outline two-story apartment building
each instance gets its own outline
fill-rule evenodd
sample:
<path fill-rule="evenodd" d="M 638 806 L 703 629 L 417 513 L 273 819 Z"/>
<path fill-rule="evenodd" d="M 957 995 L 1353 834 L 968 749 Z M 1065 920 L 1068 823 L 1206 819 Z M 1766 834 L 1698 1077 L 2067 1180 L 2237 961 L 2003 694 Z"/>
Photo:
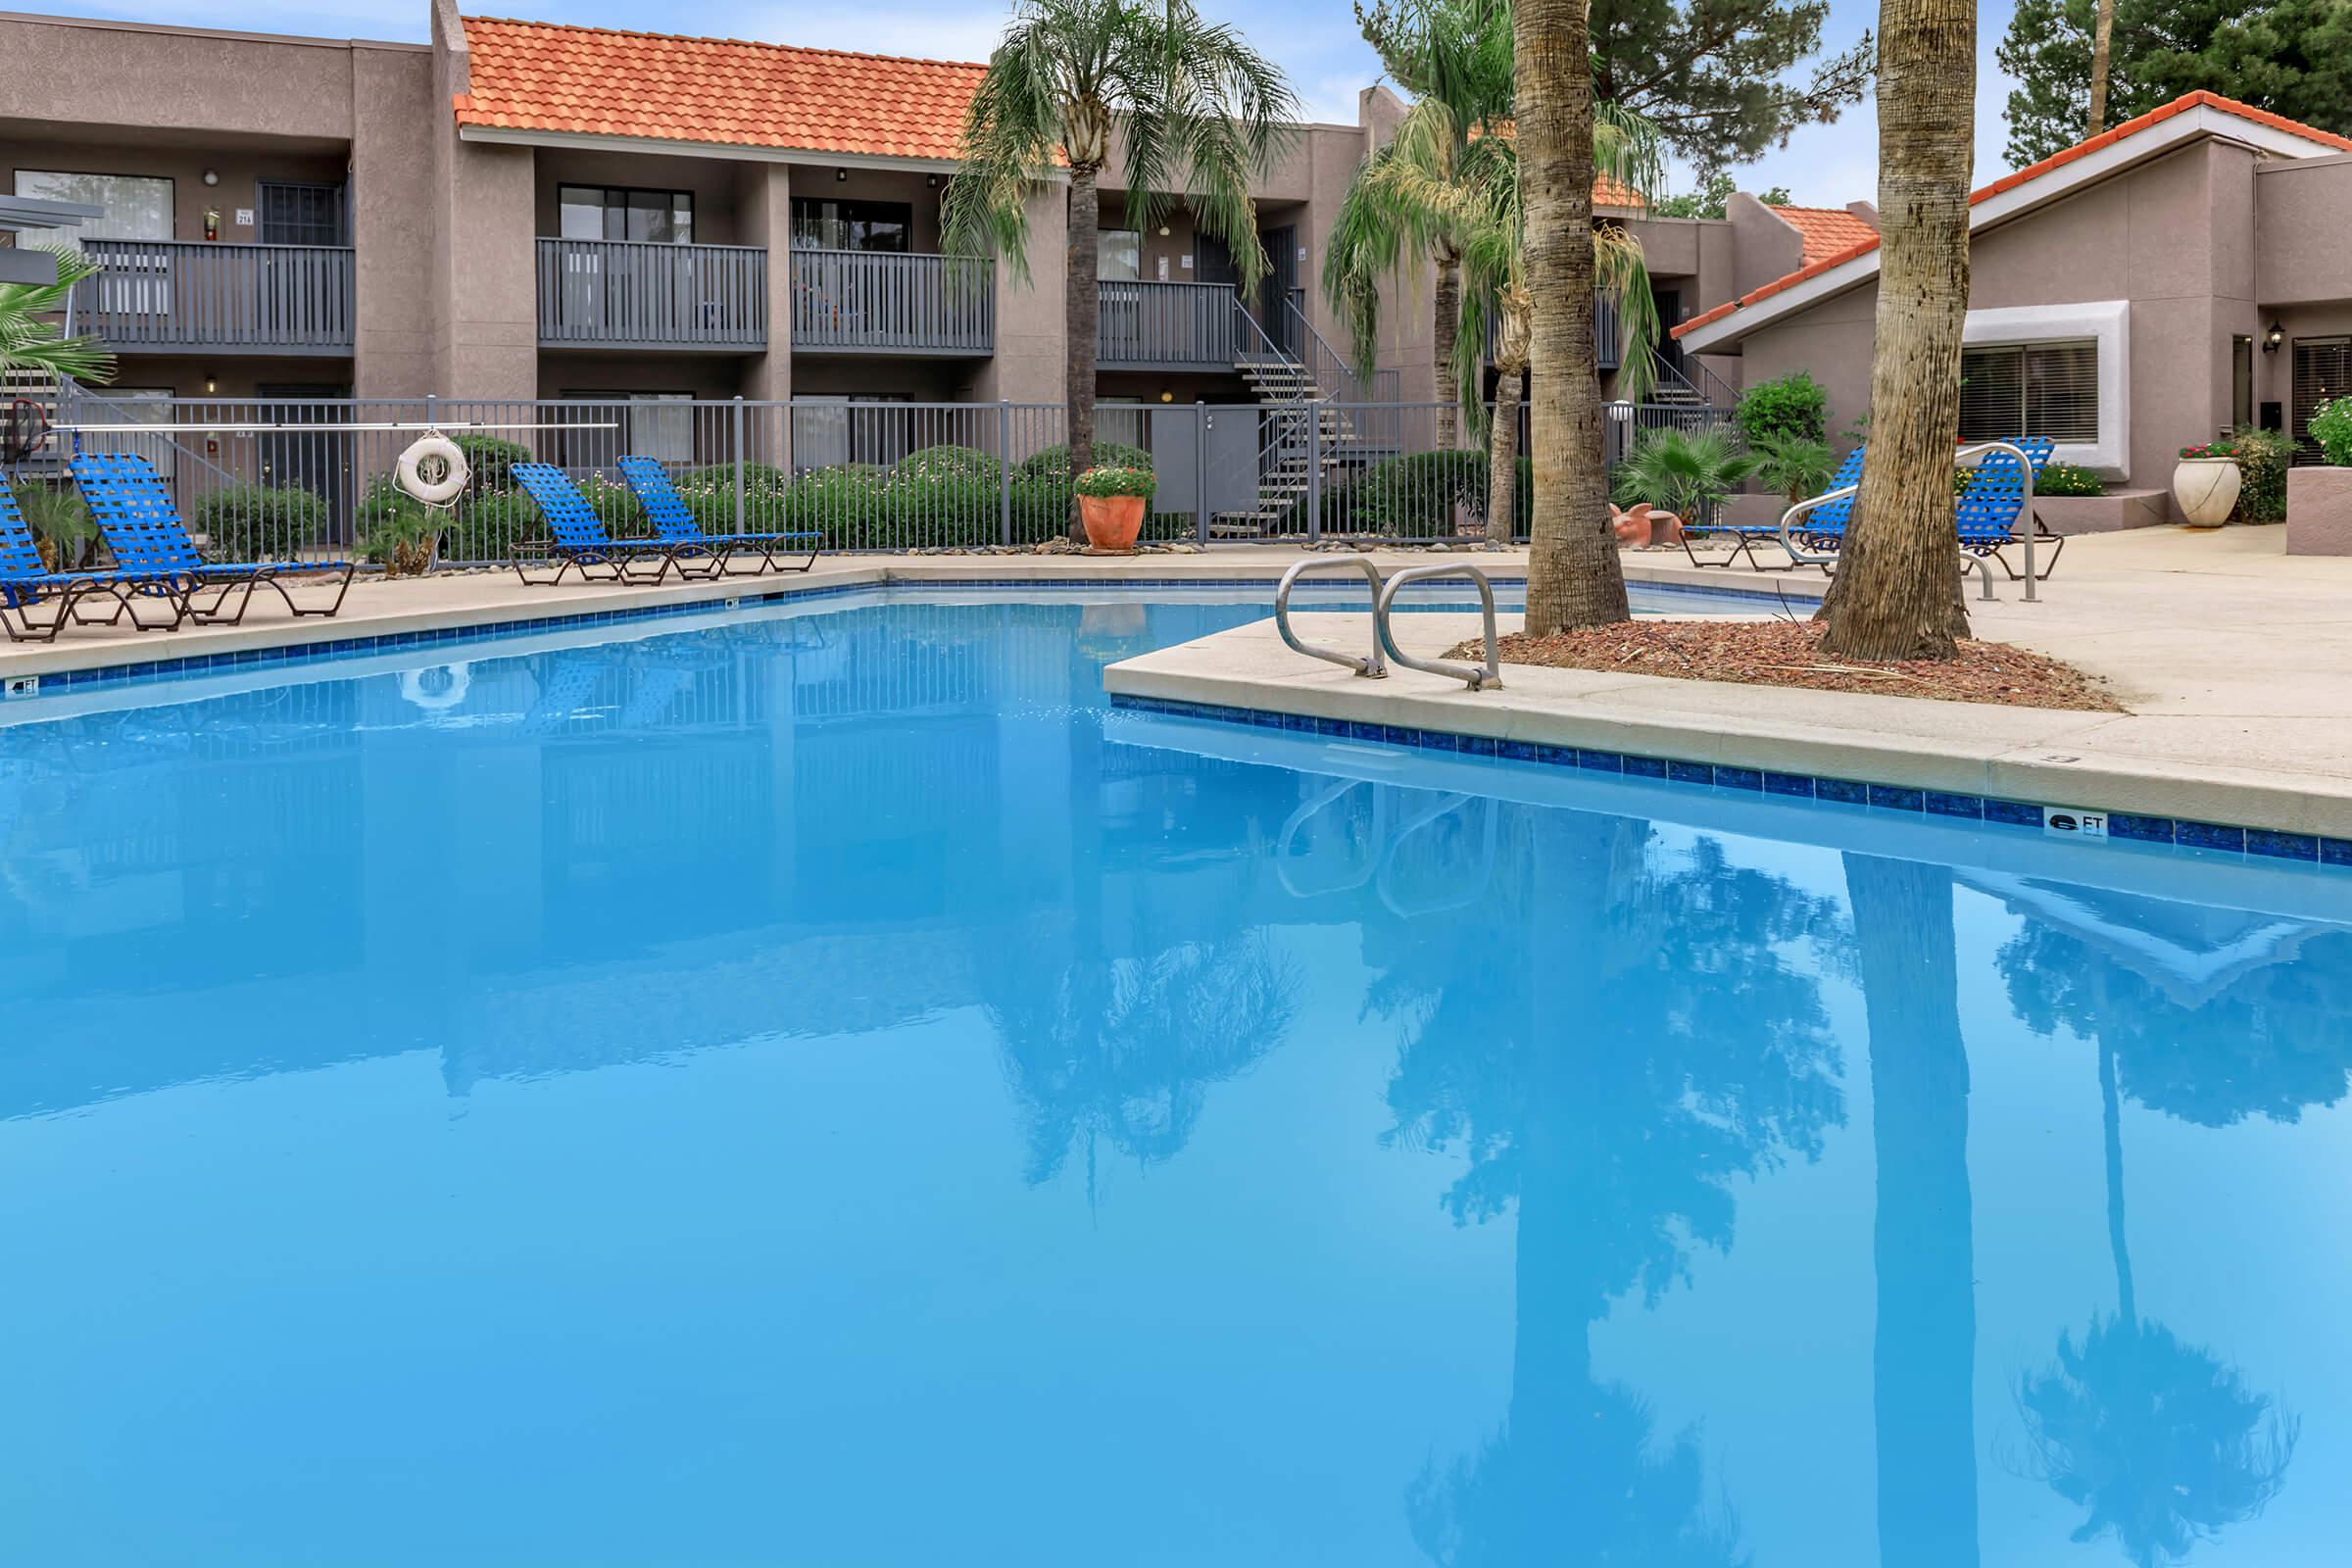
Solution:
<path fill-rule="evenodd" d="M 78 243 L 105 270 L 76 293 L 74 323 L 121 356 L 115 397 L 551 399 L 716 399 L 1057 403 L 1063 392 L 1063 200 L 1052 184 L 1032 200 L 1030 267 L 957 268 L 940 255 L 940 205 L 980 66 L 460 16 L 453 0 L 432 0 L 427 44 L 299 38 L 0 14 L 0 52 L 13 63 L 0 114 L 0 189 L 101 207 Z M 1315 283 L 1321 252 L 1352 171 L 1402 110 L 1378 86 L 1361 95 L 1357 124 L 1302 124 L 1255 193 L 1270 275 L 1244 299 L 1232 260 L 1177 201 L 1148 233 L 1126 226 L 1126 192 L 1104 188 L 1098 362 L 1106 404 L 1251 402 L 1311 382 L 1342 398 L 1420 400 L 1434 395 L 1426 276 L 1400 278 L 1385 314 L 1379 376 L 1360 381 L 1344 368 L 1344 335 Z M 1615 206 L 1649 247 L 1662 315 L 1675 322 L 1814 259 L 1821 223 L 1852 242 L 1867 216 L 1776 214 L 1749 201 L 1725 220 L 1666 220 Z M 1668 343 L 1671 376 L 1721 400 L 1738 361 L 1688 362 Z M 677 425 L 649 407 L 640 448 L 675 438 Z M 1615 323 L 1602 312 L 1603 366 L 1617 364 Z"/>

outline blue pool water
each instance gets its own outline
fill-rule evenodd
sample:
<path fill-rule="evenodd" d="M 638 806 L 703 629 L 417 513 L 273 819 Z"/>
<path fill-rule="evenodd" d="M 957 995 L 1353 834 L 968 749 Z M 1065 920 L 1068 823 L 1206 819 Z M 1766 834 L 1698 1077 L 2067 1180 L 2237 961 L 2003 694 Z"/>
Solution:
<path fill-rule="evenodd" d="M 2352 1250 L 2343 1217 L 2352 1158 L 2352 877 L 1332 742 L 1105 710 L 1101 664 L 1264 612 L 1198 596 L 1162 603 L 848 601 L 114 693 L 0 729 L 0 1562 L 37 1564 L 1873 1564 L 2321 1563 L 2352 1533 Z"/>

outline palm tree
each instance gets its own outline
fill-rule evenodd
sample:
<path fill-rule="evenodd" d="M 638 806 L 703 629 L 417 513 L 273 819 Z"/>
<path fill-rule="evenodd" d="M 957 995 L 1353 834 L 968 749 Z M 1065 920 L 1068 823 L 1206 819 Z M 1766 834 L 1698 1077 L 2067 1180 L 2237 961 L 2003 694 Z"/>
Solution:
<path fill-rule="evenodd" d="M 1693 432 L 1658 431 L 1641 442 L 1618 467 L 1612 478 L 1612 495 L 1621 503 L 1644 503 L 1695 523 L 1761 467 L 1761 459 L 1740 450 L 1733 436 L 1722 430 L 1708 429 Z"/>
<path fill-rule="evenodd" d="M 1534 494 L 1525 627 L 1532 636 L 1625 620 L 1631 616 L 1623 573 L 1608 524 L 1592 307 L 1596 276 L 1592 231 L 1596 124 L 1587 0 L 1517 0 L 1514 7 L 1515 117 L 1527 238 L 1526 279 L 1532 297 L 1529 386 Z"/>
<path fill-rule="evenodd" d="M 1962 334 L 1969 294 L 1968 202 L 1973 163 L 1973 108 L 1976 74 L 1976 0 L 1881 0 L 1879 89 L 1881 253 L 1871 388 L 1871 460 L 1856 500 L 1856 519 L 1824 607 L 1824 655 L 1869 661 L 1953 658 L 1969 624 L 1961 597 L 1950 474 L 1958 425 Z"/>
<path fill-rule="evenodd" d="M 1422 13 L 1432 35 L 1484 37 L 1483 47 L 1459 42 L 1430 52 L 1453 63 L 1451 95 L 1418 99 L 1390 141 L 1364 159 L 1346 194 L 1325 250 L 1325 292 L 1349 322 L 1354 360 L 1366 368 L 1376 359 L 1381 281 L 1401 271 L 1408 252 L 1435 251 L 1440 269 L 1437 353 L 1441 401 L 1449 405 L 1457 398 L 1475 426 L 1487 416 L 1482 376 L 1490 346 L 1498 376 L 1489 443 L 1488 532 L 1507 541 L 1515 509 L 1519 387 L 1529 365 L 1535 309 L 1528 269 L 1527 228 L 1518 148 L 1510 123 L 1510 10 L 1490 0 L 1462 0 Z M 1623 225 L 1605 221 L 1592 228 L 1595 274 L 1626 326 L 1626 390 L 1639 397 L 1653 378 L 1657 319 L 1641 245 Z M 1655 129 L 1638 116 L 1603 111 L 1595 122 L 1594 161 L 1606 175 L 1646 196 L 1654 194 L 1660 164 Z M 1439 445 L 1449 450 L 1455 442 L 1451 406 L 1440 411 Z M 1461 119 L 1462 103 L 1474 106 L 1475 120 Z"/>
<path fill-rule="evenodd" d="M 0 370 L 26 368 L 61 377 L 102 382 L 112 379 L 114 361 L 91 336 L 67 337 L 49 318 L 64 313 L 74 284 L 97 274 L 98 266 L 77 253 L 58 250 L 58 280 L 51 284 L 0 283 Z"/>
<path fill-rule="evenodd" d="M 1244 294 L 1256 287 L 1266 267 L 1250 187 L 1287 145 L 1298 103 L 1279 70 L 1231 28 L 1203 21 L 1188 0 L 1164 0 L 1158 7 L 1123 0 L 1021 0 L 974 93 L 961 133 L 958 172 L 942 201 L 943 251 L 971 262 L 1001 252 L 1016 279 L 1027 280 L 1028 197 L 1060 161 L 1068 167 L 1065 334 L 1069 463 L 1074 474 L 1092 465 L 1098 327 L 1099 178 L 1120 129 L 1131 222 L 1149 231 L 1181 179 L 1201 229 L 1224 243 L 1236 262 Z M 1072 536 L 1082 538 L 1072 498 Z"/>

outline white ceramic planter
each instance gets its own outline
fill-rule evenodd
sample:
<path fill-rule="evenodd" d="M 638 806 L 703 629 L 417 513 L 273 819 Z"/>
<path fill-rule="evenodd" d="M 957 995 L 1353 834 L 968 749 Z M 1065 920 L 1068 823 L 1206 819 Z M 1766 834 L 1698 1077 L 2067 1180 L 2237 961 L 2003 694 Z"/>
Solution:
<path fill-rule="evenodd" d="M 2226 522 L 2233 511 L 2243 480 L 2237 463 L 2229 459 L 2191 459 L 2179 461 L 2172 482 L 2173 494 L 2191 527 L 2217 527 Z"/>

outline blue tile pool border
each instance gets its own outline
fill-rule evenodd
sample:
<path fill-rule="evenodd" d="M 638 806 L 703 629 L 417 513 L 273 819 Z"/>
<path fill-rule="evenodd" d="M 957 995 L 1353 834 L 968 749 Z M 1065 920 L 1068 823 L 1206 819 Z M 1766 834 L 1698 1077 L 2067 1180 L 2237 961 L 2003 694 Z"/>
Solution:
<path fill-rule="evenodd" d="M 972 589 L 1071 592 L 1124 589 L 1230 591 L 1273 587 L 1272 579 L 1253 577 L 1071 577 L 954 576 L 931 578 L 893 577 L 849 584 L 783 585 L 710 598 L 547 615 L 522 615 L 491 621 L 371 635 L 330 636 L 297 644 L 162 659 L 145 659 L 69 670 L 36 672 L 41 697 L 124 685 L 407 652 L 451 643 L 486 641 L 693 614 L 723 613 L 748 608 L 865 593 L 909 594 Z M 1783 596 L 1768 592 L 1697 585 L 1636 583 L 1632 587 L 1664 597 L 1754 600 L 1760 607 L 1780 604 Z M 1498 589 L 1524 589 L 1522 576 L 1492 578 Z"/>
<path fill-rule="evenodd" d="M 1372 740 L 1436 752 L 1492 757 L 1694 787 L 1844 806 L 1876 811 L 2043 831 L 2045 808 L 2040 804 L 1951 792 L 1557 745 L 1503 741 L 1452 732 L 1114 693 L 1108 698 L 1114 709 L 1355 741 Z M 2132 813 L 2108 813 L 2109 835 L 2112 839 L 2352 870 L 2352 840 Z"/>

